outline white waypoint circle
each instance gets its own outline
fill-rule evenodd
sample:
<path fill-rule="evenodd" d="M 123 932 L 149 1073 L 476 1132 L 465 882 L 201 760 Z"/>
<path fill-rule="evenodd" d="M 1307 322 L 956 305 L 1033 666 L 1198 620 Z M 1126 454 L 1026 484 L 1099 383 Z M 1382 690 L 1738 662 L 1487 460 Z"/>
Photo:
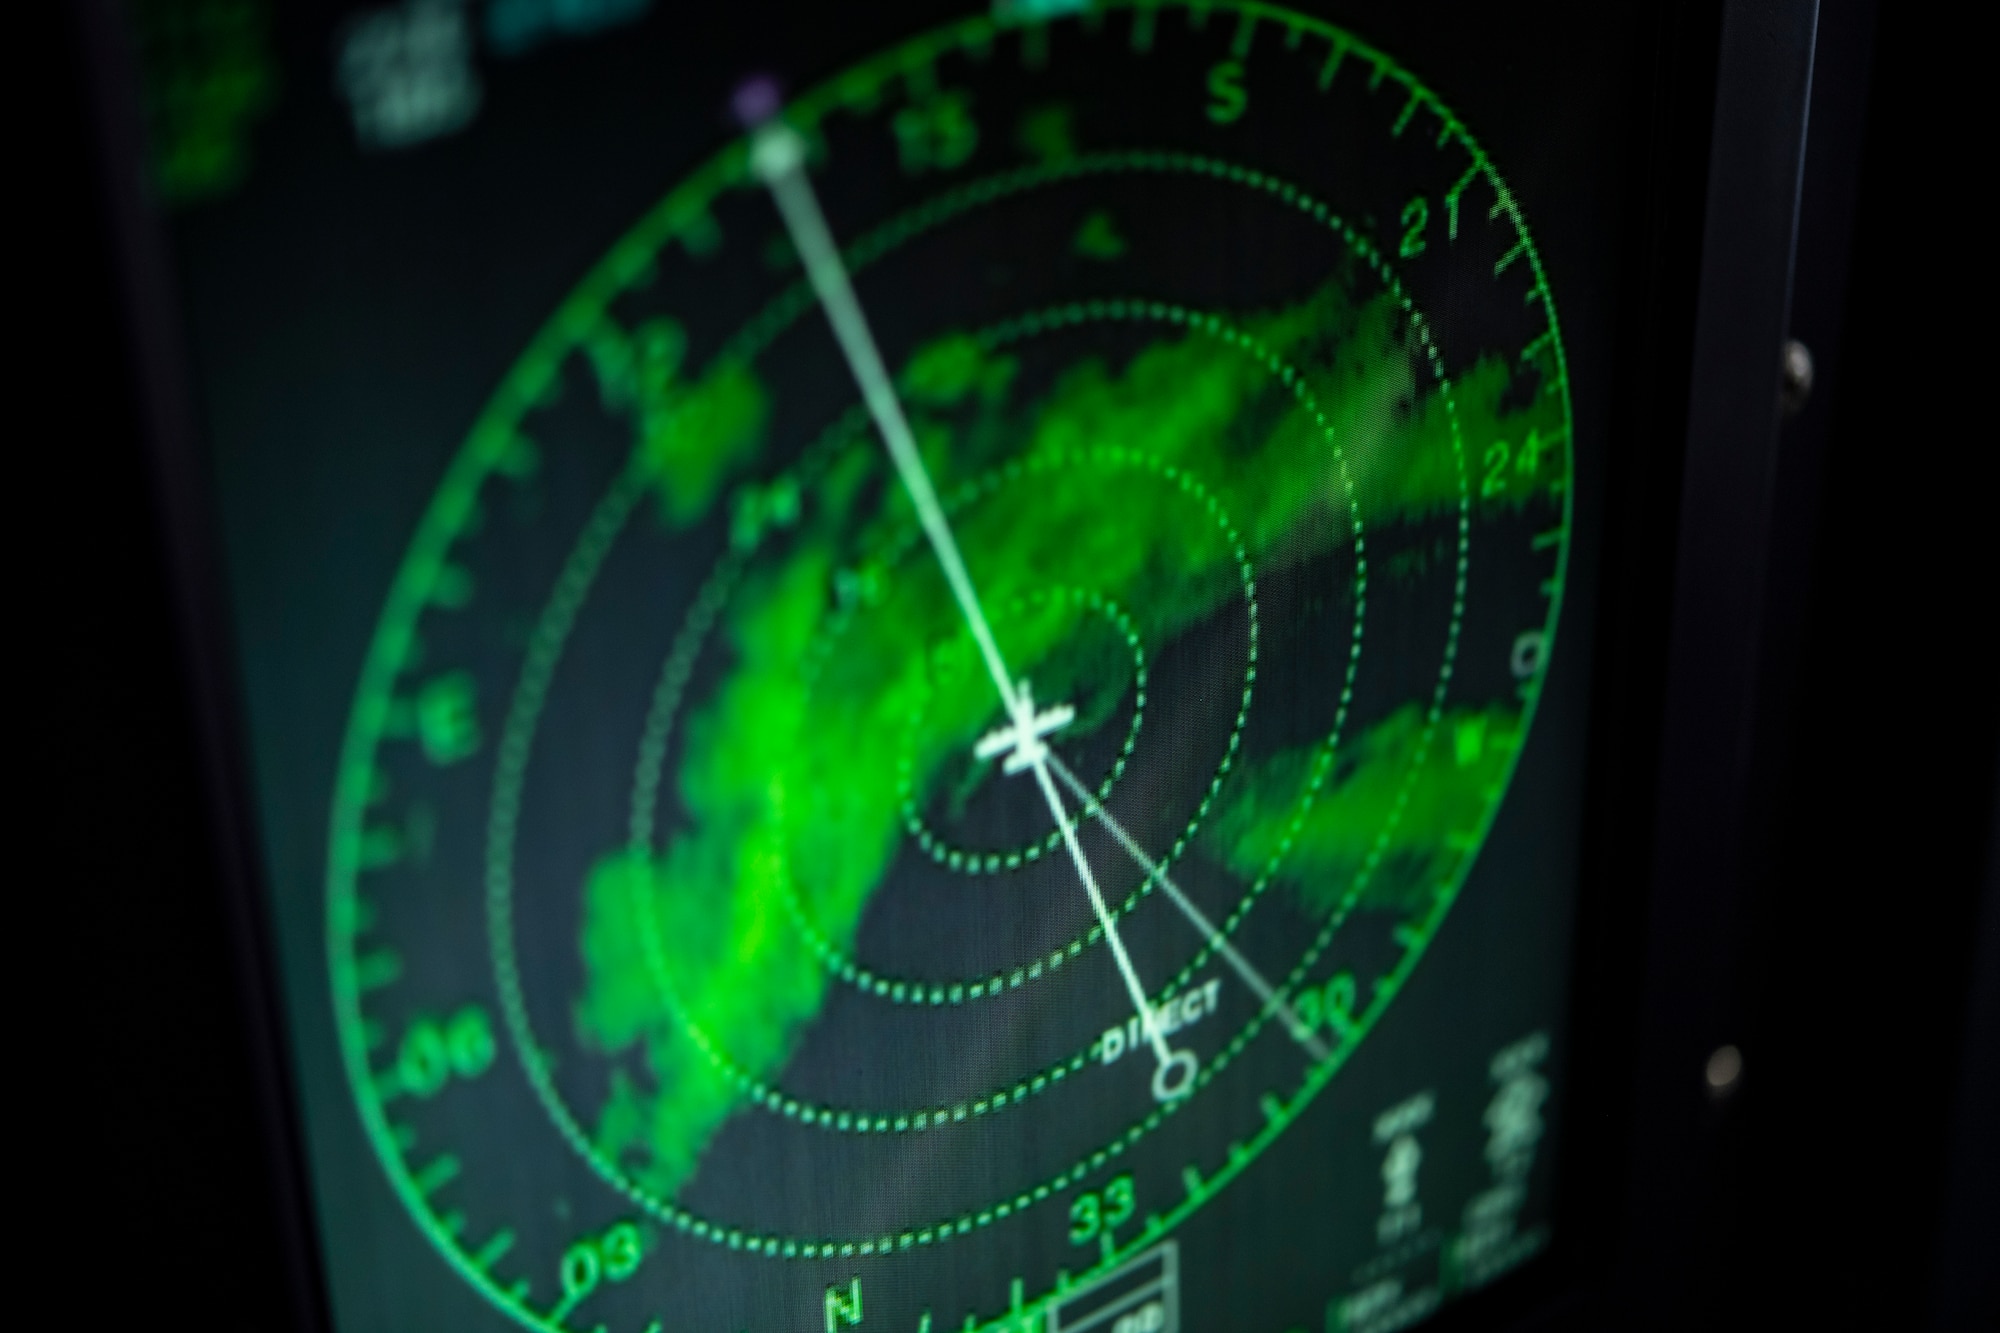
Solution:
<path fill-rule="evenodd" d="M 1163 1103 L 1177 1100 L 1191 1092 L 1199 1069 L 1199 1061 L 1192 1051 L 1185 1048 L 1174 1052 L 1157 1066 L 1152 1082 L 1152 1089 L 1155 1099 Z"/>

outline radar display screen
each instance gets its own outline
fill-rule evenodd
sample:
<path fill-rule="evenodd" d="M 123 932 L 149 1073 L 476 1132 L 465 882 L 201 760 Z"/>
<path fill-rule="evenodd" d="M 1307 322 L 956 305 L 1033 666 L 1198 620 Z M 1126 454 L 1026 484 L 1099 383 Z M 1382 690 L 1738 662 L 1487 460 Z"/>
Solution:
<path fill-rule="evenodd" d="M 1591 1223 L 1555 1212 L 1563 1111 L 1594 565 L 1606 460 L 1618 197 L 1633 160 L 1648 35 L 1620 5 L 1546 13 L 1364 4 L 650 5 L 643 0 L 414 0 L 373 8 L 139 0 L 133 27 L 208 439 L 287 1026 L 334 1326 L 343 1330 L 1377 1331 L 1414 1325 Z"/>

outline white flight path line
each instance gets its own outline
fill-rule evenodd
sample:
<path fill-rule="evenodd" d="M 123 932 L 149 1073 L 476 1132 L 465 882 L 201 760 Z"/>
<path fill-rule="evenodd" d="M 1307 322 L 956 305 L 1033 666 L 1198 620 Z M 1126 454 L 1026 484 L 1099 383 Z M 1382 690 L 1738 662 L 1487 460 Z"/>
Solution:
<path fill-rule="evenodd" d="M 986 619 L 932 483 L 919 454 L 899 398 L 887 372 L 804 167 L 805 146 L 797 132 L 775 118 L 753 132 L 752 167 L 774 197 L 807 274 L 932 547 L 1011 720 L 1019 727 L 1026 721 L 1013 682 Z"/>
<path fill-rule="evenodd" d="M 1184 1064 L 1193 1057 L 1168 1050 L 1155 1013 L 1078 841 L 1072 821 L 1048 771 L 1050 755 L 1036 733 L 1032 699 L 1025 690 L 1017 690 L 995 640 L 896 393 L 804 168 L 805 146 L 797 132 L 774 117 L 752 131 L 751 167 L 772 194 L 807 274 L 988 670 L 1011 722 L 1027 765 L 1032 766 L 1159 1063 L 1154 1082 L 1155 1096 L 1164 1101 L 1192 1089 L 1192 1075 L 1163 1094 L 1167 1069 Z"/>
<path fill-rule="evenodd" d="M 1159 1063 L 1155 1081 L 1155 1091 L 1160 1100 L 1170 1100 L 1169 1096 L 1159 1096 L 1160 1075 L 1176 1063 L 1177 1055 L 1168 1049 L 1154 1012 L 1102 895 L 1050 773 L 1049 754 L 1045 753 L 1033 763 L 1034 774 L 1056 819 L 1063 838 L 1135 1006 L 1142 1017 L 1147 1036 Z"/>
<path fill-rule="evenodd" d="M 1097 798 L 1059 758 L 1050 753 L 1046 763 L 1082 802 L 1087 813 L 1100 821 L 1124 849 L 1233 968 L 1265 1008 L 1277 1016 L 1295 1039 L 1322 1063 L 1331 1057 L 1327 1047 L 1234 945 L 1185 894 L 1160 865 L 1151 859 Z"/>

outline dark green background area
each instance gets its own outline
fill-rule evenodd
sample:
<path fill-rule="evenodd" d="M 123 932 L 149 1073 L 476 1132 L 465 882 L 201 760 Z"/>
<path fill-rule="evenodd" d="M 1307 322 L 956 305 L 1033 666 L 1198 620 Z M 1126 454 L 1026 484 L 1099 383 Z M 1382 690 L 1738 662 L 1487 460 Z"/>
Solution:
<path fill-rule="evenodd" d="M 638 25 L 502 62 L 480 52 L 485 104 L 467 131 L 398 154 L 359 154 L 329 72 L 339 11 L 287 4 L 274 25 L 284 92 L 255 133 L 251 167 L 238 191 L 181 213 L 175 237 L 221 513 L 261 816 L 299 1076 L 311 1131 L 317 1196 L 340 1313 L 355 1328 L 479 1328 L 497 1322 L 438 1262 L 383 1186 L 355 1121 L 334 1055 L 320 931 L 325 828 L 334 760 L 362 653 L 404 545 L 447 460 L 512 358 L 585 269 L 656 197 L 730 133 L 720 108 L 742 73 L 771 68 L 802 86 L 958 10 L 939 6 L 800 6 L 767 23 L 729 6 L 653 14 Z M 1345 1075 L 1337 1107 L 1317 1109 L 1321 1128 L 1408 1083 L 1476 1074 L 1481 1054 L 1537 1024 L 1558 1026 L 1567 967 L 1563 934 L 1531 926 L 1564 919 L 1572 878 L 1598 497 L 1607 450 L 1610 294 L 1622 270 L 1618 212 L 1645 141 L 1634 98 L 1647 57 L 1637 20 L 1595 5 L 1525 21 L 1487 6 L 1309 6 L 1391 53 L 1440 92 L 1500 164 L 1531 222 L 1562 312 L 1576 398 L 1577 524 L 1563 637 L 1526 762 L 1471 883 L 1415 981 Z M 1313 1262 L 1285 1248 L 1308 1171 L 1368 1175 L 1371 1149 L 1265 1172 L 1181 1233 L 1188 1290 L 1205 1262 L 1273 1264 L 1273 1307 L 1238 1327 L 1313 1325 L 1312 1302 L 1344 1284 L 1333 1276 L 1288 1288 Z M 1451 1099 L 1461 1108 L 1482 1104 L 1476 1086 Z M 1466 1058 L 1447 1058 L 1439 1034 L 1449 1034 Z M 1279 1151 L 1299 1155 L 1310 1124 Z M 1262 1218 L 1268 1235 L 1225 1223 Z"/>

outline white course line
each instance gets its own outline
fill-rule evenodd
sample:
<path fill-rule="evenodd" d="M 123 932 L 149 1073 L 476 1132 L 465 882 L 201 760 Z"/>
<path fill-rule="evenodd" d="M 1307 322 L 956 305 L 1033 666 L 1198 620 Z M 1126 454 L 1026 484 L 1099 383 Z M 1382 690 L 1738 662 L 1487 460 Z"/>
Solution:
<path fill-rule="evenodd" d="M 1094 795 L 1053 753 L 1046 763 L 1082 802 L 1086 810 L 1110 831 L 1114 838 L 1189 921 L 1224 958 L 1265 1007 L 1283 1022 L 1292 1036 L 1320 1062 L 1331 1056 L 1327 1048 L 1223 932 L 1219 931 L 1201 909 L 1191 901 L 1160 865 L 1151 859 Z"/>
<path fill-rule="evenodd" d="M 1105 904 L 1048 768 L 1051 761 L 1025 681 L 1018 689 L 1001 654 L 881 356 L 804 168 L 806 148 L 798 133 L 774 117 L 753 130 L 750 165 L 772 195 L 853 376 L 888 451 L 1011 722 L 1009 772 L 1033 768 L 1159 1063 L 1153 1083 L 1155 1097 L 1165 1102 L 1193 1090 L 1194 1056 L 1169 1050 L 1116 925 Z"/>

